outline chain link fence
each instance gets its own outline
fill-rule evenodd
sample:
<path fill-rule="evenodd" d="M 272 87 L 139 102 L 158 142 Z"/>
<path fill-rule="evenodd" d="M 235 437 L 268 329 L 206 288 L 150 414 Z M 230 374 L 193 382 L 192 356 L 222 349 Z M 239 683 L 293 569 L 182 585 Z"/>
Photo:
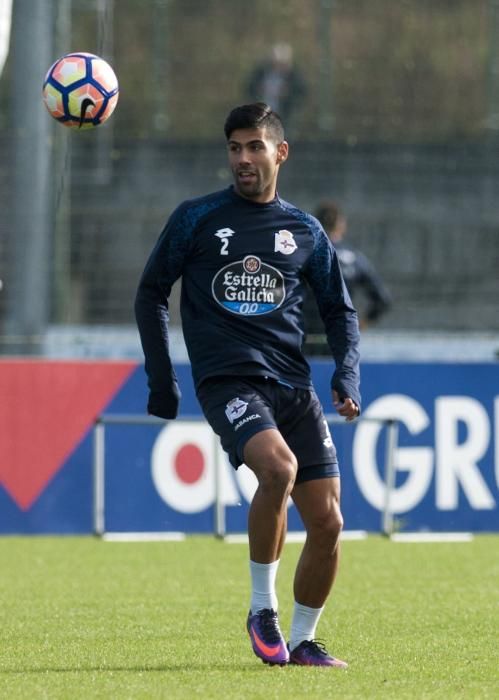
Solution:
<path fill-rule="evenodd" d="M 8 37 L 9 49 L 0 79 L 0 257 L 0 352 L 42 352 L 48 328 L 131 326 L 134 293 L 144 262 L 168 215 L 181 200 L 227 186 L 231 182 L 226 163 L 222 126 L 230 107 L 260 95 L 253 75 L 278 47 L 291 55 L 296 74 L 295 91 L 285 107 L 291 156 L 281 172 L 280 195 L 311 212 L 324 197 L 336 199 L 349 218 L 348 242 L 368 256 L 392 293 L 393 306 L 378 326 L 383 331 L 499 332 L 498 300 L 499 222 L 499 3 L 495 0 L 354 0 L 289 0 L 282 2 L 231 0 L 29 0 L 14 1 Z M 95 52 L 113 63 L 122 89 L 117 110 L 108 123 L 91 132 L 70 131 L 50 120 L 41 102 L 41 86 L 46 69 L 60 54 L 76 50 Z M 177 289 L 172 302 L 172 324 L 179 324 Z M 313 349 L 321 353 L 320 332 Z"/>

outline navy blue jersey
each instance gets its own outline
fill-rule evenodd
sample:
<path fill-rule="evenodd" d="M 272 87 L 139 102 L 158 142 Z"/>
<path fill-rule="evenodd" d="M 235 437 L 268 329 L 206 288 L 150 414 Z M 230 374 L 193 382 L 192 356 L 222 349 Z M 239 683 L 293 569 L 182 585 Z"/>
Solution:
<path fill-rule="evenodd" d="M 302 352 L 304 335 L 302 308 L 306 280 L 314 291 L 336 365 L 332 385 L 342 397 L 350 397 L 360 407 L 359 384 L 358 319 L 343 281 L 335 250 L 316 219 L 277 197 L 270 203 L 258 203 L 240 196 L 231 188 L 183 203 L 171 215 L 148 261 L 139 285 L 135 306 L 138 326 L 144 351 L 150 391 L 158 396 L 178 396 L 178 386 L 168 353 L 168 299 L 173 283 L 182 276 L 181 305 L 182 326 L 196 388 L 207 377 L 226 375 L 268 376 L 299 388 L 311 388 L 310 368 Z"/>

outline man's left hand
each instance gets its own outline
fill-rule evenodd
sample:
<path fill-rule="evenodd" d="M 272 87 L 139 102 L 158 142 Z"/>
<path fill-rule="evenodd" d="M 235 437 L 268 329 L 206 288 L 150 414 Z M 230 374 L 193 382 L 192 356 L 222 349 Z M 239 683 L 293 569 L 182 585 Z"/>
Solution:
<path fill-rule="evenodd" d="M 337 391 L 333 390 L 332 394 L 333 398 L 333 404 L 336 410 L 339 415 L 345 417 L 347 422 L 351 422 L 357 418 L 359 414 L 359 409 L 358 407 L 351 398 L 346 397 L 343 399 L 339 397 Z"/>

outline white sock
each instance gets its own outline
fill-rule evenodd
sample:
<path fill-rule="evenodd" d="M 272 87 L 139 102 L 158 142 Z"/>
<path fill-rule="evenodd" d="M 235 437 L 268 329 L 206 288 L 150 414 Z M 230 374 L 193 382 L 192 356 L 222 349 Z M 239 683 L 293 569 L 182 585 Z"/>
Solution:
<path fill-rule="evenodd" d="M 319 619 L 325 607 L 317 608 L 313 608 L 305 606 L 295 602 L 290 634 L 289 647 L 291 651 L 297 647 L 303 640 L 311 640 L 315 638 L 315 633 Z"/>
<path fill-rule="evenodd" d="M 275 590 L 275 584 L 277 572 L 279 564 L 279 560 L 266 564 L 254 562 L 250 560 L 250 570 L 252 586 L 250 609 L 253 614 L 263 609 L 273 609 L 277 612 L 278 602 Z"/>

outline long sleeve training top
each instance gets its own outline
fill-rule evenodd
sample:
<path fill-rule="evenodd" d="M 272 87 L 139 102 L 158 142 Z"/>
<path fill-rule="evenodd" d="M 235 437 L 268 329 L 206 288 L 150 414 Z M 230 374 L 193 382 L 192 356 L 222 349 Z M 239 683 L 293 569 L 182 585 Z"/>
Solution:
<path fill-rule="evenodd" d="M 240 196 L 230 188 L 183 203 L 172 213 L 147 263 L 139 285 L 135 303 L 136 317 L 145 357 L 145 365 L 150 390 L 160 404 L 167 404 L 180 394 L 168 347 L 168 299 L 173 283 L 182 276 L 181 305 L 182 326 L 196 388 L 207 378 L 217 376 L 267 376 L 299 388 L 312 388 L 310 368 L 302 352 L 304 333 L 302 310 L 306 280 L 314 292 L 335 364 L 331 385 L 342 398 L 349 397 L 360 407 L 359 378 L 359 340 L 358 319 L 342 277 L 336 252 L 317 219 L 277 197 L 269 203 L 256 203 Z"/>

